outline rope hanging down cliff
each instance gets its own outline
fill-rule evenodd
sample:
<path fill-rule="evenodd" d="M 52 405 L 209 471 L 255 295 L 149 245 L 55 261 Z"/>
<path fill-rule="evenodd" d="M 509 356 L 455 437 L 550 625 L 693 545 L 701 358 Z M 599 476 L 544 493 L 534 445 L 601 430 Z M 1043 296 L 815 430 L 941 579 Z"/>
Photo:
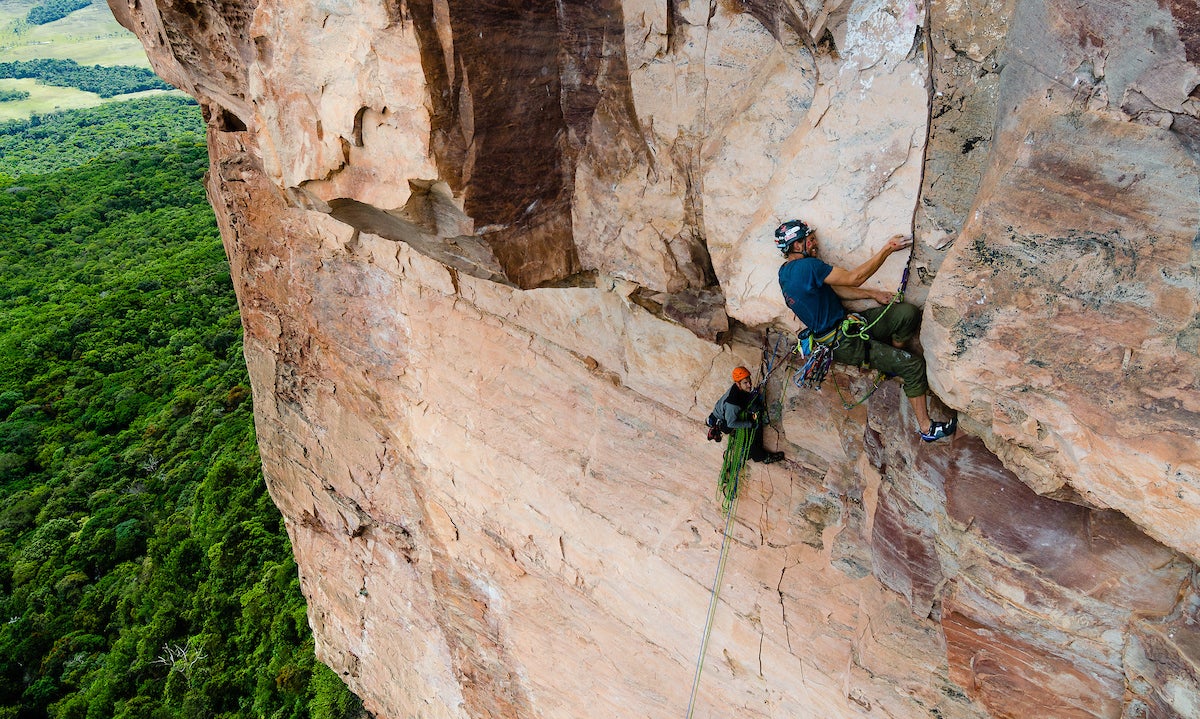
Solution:
<path fill-rule="evenodd" d="M 753 429 L 736 429 L 730 435 L 724 454 L 722 467 L 718 485 L 718 495 L 726 518 L 720 554 L 715 576 L 710 593 L 710 600 L 686 716 L 692 719 L 699 685 L 716 610 L 721 585 L 731 544 L 733 526 L 738 502 L 740 478 L 750 453 Z"/>

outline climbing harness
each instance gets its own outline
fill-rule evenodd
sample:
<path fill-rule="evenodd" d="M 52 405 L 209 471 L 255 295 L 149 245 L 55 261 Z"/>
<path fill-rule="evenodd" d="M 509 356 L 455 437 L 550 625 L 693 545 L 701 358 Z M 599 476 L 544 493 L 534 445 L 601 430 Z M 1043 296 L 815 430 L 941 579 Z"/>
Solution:
<path fill-rule="evenodd" d="M 806 329 L 798 333 L 795 352 L 806 360 L 793 376 L 793 382 L 798 388 L 820 390 L 832 365 L 834 352 L 840 345 L 841 340 L 848 337 L 868 341 L 872 338 L 868 333 L 886 314 L 893 305 L 903 300 L 909 276 L 909 268 L 905 267 L 899 289 L 879 314 L 869 323 L 858 313 L 848 313 L 841 323 L 833 329 L 819 336 Z M 871 387 L 864 396 L 852 402 L 845 397 L 838 383 L 833 382 L 845 410 L 859 406 L 873 394 L 887 377 L 882 371 L 876 377 Z"/>
<path fill-rule="evenodd" d="M 710 601 L 694 676 L 686 717 L 692 718 L 716 610 L 731 543 L 733 526 L 739 497 L 739 487 L 741 475 L 749 455 L 755 428 L 735 429 L 730 435 L 724 455 L 718 489 L 718 496 L 726 518 L 720 554 L 715 577 L 710 593 Z"/>

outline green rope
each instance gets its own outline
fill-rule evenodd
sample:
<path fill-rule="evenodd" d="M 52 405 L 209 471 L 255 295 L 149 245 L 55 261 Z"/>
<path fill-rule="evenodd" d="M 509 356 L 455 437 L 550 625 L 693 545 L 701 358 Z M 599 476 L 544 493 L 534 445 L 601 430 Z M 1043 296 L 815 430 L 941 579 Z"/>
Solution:
<path fill-rule="evenodd" d="M 908 274 L 906 269 L 900 288 L 884 308 L 871 323 L 866 324 L 856 315 L 848 315 L 842 324 L 841 328 L 843 335 L 867 341 L 871 340 L 868 331 L 883 318 L 891 307 L 898 302 L 903 301 L 905 288 Z M 835 378 L 833 382 L 838 395 L 842 402 L 843 409 L 847 411 L 855 408 L 863 403 L 872 396 L 886 378 L 885 374 L 881 372 L 877 376 L 871 388 L 865 393 L 863 397 L 852 403 L 844 396 Z M 862 326 L 856 331 L 851 331 L 854 326 Z"/>
<path fill-rule="evenodd" d="M 868 341 L 872 338 L 866 333 L 876 324 L 877 324 L 892 306 L 903 299 L 903 289 L 895 293 L 889 302 L 869 325 L 859 319 L 858 315 L 852 314 L 847 315 L 842 324 L 842 331 L 843 335 Z M 856 325 L 862 325 L 861 329 L 852 332 L 851 328 Z"/>
<path fill-rule="evenodd" d="M 724 454 L 722 467 L 718 485 L 718 497 L 721 502 L 723 514 L 729 514 L 731 506 L 737 494 L 739 479 L 749 454 L 755 428 L 746 429 L 736 429 L 730 435 Z"/>
<path fill-rule="evenodd" d="M 719 561 L 710 595 L 710 601 L 686 716 L 692 718 L 714 619 L 720 590 L 731 544 L 732 532 L 739 496 L 739 479 L 749 454 L 754 428 L 735 430 L 730 436 L 725 452 L 718 492 L 726 518 Z"/>

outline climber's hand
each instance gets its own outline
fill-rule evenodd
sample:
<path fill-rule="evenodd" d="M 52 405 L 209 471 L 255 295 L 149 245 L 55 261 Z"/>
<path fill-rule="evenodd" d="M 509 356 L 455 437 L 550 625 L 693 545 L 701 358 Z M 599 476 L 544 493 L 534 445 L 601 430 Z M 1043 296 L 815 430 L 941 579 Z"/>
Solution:
<path fill-rule="evenodd" d="M 897 234 L 890 238 L 886 246 L 889 252 L 895 252 L 912 246 L 913 242 L 912 238 L 901 234 Z"/>
<path fill-rule="evenodd" d="M 880 290 L 870 290 L 872 297 L 870 297 L 880 304 L 889 304 L 896 294 Z"/>

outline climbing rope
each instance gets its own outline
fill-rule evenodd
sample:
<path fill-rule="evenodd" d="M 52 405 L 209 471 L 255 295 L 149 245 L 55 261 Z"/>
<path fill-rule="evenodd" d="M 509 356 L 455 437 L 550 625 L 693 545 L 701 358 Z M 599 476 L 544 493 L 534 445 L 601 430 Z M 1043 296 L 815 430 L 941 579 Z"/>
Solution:
<path fill-rule="evenodd" d="M 718 484 L 718 497 L 724 514 L 729 514 L 733 503 L 736 498 L 741 473 L 749 454 L 753 438 L 754 428 L 734 430 L 730 435 L 724 455 L 724 460 Z"/>
<path fill-rule="evenodd" d="M 769 328 L 764 335 L 763 356 L 762 366 L 764 378 L 762 384 L 767 415 L 772 421 L 781 419 L 785 400 L 788 381 L 782 382 L 782 389 L 778 401 L 774 403 L 766 403 L 765 399 L 767 394 L 767 381 L 774 372 L 782 367 L 786 367 L 785 374 L 790 370 L 794 370 L 795 366 L 791 359 L 798 354 L 796 346 L 792 345 L 791 334 Z M 771 340 L 773 334 L 778 334 L 773 343 Z"/>
<path fill-rule="evenodd" d="M 731 544 L 732 532 L 739 496 L 740 476 L 748 457 L 753 438 L 754 428 L 736 430 L 731 433 L 725 452 L 718 489 L 718 494 L 726 518 L 721 549 L 715 577 L 710 593 L 710 601 L 694 676 L 686 717 L 692 718 L 716 610 L 720 590 Z"/>
<path fill-rule="evenodd" d="M 768 382 L 773 374 L 779 369 L 786 366 L 789 370 L 793 368 L 790 359 L 796 352 L 792 345 L 789 333 L 782 332 L 768 328 L 764 334 L 762 359 L 760 367 L 763 379 L 760 383 L 764 400 L 764 410 L 768 419 L 768 424 L 781 419 L 787 383 L 785 381 L 779 400 L 773 404 L 767 402 Z M 772 343 L 772 334 L 777 335 Z"/>
<path fill-rule="evenodd" d="M 793 353 L 795 351 L 791 349 L 781 354 L 780 349 L 787 347 L 786 340 L 788 334 L 780 332 L 772 347 L 770 341 L 771 331 L 769 327 L 764 336 L 763 353 L 760 368 L 762 378 L 760 385 L 765 393 L 767 383 L 774 371 L 782 366 L 781 359 Z"/>
<path fill-rule="evenodd" d="M 854 324 L 863 324 L 860 318 L 856 323 L 853 318 L 857 319 L 856 315 L 848 316 L 843 324 L 843 330 L 846 335 L 857 337 L 866 341 L 870 339 L 867 333 L 886 313 L 895 304 L 903 301 L 909 277 L 909 267 L 906 266 L 902 275 L 902 279 L 898 289 L 882 312 L 868 325 L 863 326 L 856 334 L 848 330 Z M 887 378 L 885 373 L 879 371 L 870 389 L 857 401 L 850 402 L 843 394 L 840 386 L 835 379 L 834 385 L 844 410 L 850 410 L 862 404 L 869 399 Z"/>

